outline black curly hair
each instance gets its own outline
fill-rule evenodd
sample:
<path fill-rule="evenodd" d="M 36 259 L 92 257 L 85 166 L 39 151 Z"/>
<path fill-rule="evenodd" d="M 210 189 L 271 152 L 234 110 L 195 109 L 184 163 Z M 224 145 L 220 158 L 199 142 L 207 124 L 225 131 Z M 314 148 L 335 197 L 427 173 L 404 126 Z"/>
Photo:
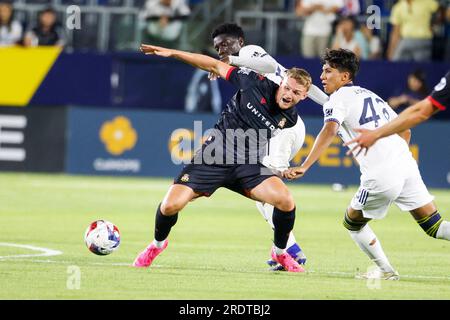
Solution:
<path fill-rule="evenodd" d="M 240 37 L 244 39 L 244 33 L 241 27 L 234 23 L 223 23 L 215 28 L 211 35 L 211 36 L 213 40 L 216 36 L 224 34 L 234 36 L 238 39 Z"/>
<path fill-rule="evenodd" d="M 342 49 L 333 50 L 327 49 L 325 53 L 321 58 L 322 65 L 327 64 L 333 68 L 337 69 L 341 72 L 349 72 L 351 80 L 354 80 L 357 73 L 358 73 L 360 64 L 359 60 L 355 54 L 351 51 L 346 49 Z"/>

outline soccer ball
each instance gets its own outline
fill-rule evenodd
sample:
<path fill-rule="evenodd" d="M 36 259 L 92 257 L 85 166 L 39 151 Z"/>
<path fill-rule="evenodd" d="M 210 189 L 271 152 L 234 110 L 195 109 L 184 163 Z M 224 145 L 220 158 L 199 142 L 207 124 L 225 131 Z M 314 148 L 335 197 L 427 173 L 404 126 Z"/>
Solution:
<path fill-rule="evenodd" d="M 118 248 L 120 243 L 120 233 L 117 227 L 112 223 L 108 221 L 104 220 L 98 220 L 91 223 L 86 230 L 84 237 L 85 243 L 89 250 L 95 254 L 100 255 L 106 255 L 110 254 Z"/>

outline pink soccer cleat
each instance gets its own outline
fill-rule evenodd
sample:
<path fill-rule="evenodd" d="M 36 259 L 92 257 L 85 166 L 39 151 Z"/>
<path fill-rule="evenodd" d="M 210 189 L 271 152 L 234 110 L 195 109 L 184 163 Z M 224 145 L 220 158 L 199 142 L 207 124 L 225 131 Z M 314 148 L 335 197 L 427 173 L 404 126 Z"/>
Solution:
<path fill-rule="evenodd" d="M 166 248 L 168 244 L 168 240 L 166 240 L 162 248 L 157 248 L 153 243 L 148 246 L 143 252 L 141 252 L 135 260 L 133 264 L 134 267 L 149 267 L 152 263 L 155 258 Z"/>
<path fill-rule="evenodd" d="M 275 251 L 276 250 L 272 249 L 272 259 L 279 263 L 284 269 L 285 271 L 292 272 L 305 272 L 305 269 L 300 266 L 297 261 L 296 261 L 287 253 L 286 252 L 280 255 L 276 255 Z"/>

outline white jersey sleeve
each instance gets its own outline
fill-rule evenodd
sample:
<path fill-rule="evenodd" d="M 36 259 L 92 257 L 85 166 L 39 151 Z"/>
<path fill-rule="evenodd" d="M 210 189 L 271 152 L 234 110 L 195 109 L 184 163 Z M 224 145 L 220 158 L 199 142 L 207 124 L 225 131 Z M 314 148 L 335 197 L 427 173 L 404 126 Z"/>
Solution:
<path fill-rule="evenodd" d="M 303 145 L 305 137 L 305 126 L 301 118 L 299 116 L 296 125 L 290 128 L 283 129 L 275 136 L 270 139 L 266 149 L 266 155 L 263 159 L 262 163 L 268 168 L 279 171 L 283 171 L 289 168 L 289 163 L 295 156 Z"/>
<path fill-rule="evenodd" d="M 340 126 L 344 120 L 347 118 L 348 108 L 344 105 L 345 97 L 343 97 L 342 93 L 340 94 L 335 93 L 333 99 L 329 99 L 328 101 L 324 103 L 323 108 L 324 118 L 324 122 L 332 121 L 338 123 Z"/>
<path fill-rule="evenodd" d="M 248 45 L 241 48 L 239 52 L 239 56 L 229 56 L 230 64 L 241 67 L 247 68 L 258 73 L 262 74 L 272 81 L 279 85 L 280 84 L 286 70 L 282 65 L 281 65 L 262 48 L 262 47 L 254 45 Z"/>

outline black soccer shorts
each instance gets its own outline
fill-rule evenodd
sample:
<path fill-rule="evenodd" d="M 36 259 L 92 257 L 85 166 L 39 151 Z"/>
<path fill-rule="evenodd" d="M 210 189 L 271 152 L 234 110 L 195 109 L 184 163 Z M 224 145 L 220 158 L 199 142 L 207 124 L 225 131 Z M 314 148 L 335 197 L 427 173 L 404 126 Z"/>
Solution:
<path fill-rule="evenodd" d="M 265 180 L 275 175 L 268 168 L 261 164 L 239 164 L 235 165 L 199 164 L 191 164 L 185 166 L 179 176 L 174 180 L 174 184 L 179 184 L 188 186 L 195 192 L 208 197 L 214 193 L 218 188 L 223 187 L 248 197 L 251 190 Z"/>

